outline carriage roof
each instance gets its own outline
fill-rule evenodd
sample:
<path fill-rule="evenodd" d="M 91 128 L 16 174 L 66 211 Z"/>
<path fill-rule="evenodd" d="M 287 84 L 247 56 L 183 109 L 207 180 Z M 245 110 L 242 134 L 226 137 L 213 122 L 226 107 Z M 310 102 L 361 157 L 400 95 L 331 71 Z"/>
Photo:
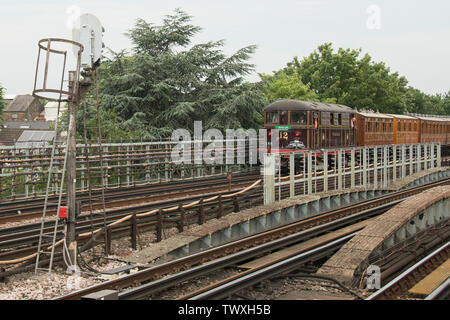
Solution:
<path fill-rule="evenodd" d="M 407 115 L 390 114 L 386 114 L 395 118 L 401 119 L 412 120 L 417 120 L 417 117 L 415 117 Z"/>
<path fill-rule="evenodd" d="M 450 119 L 448 118 L 442 117 L 438 117 L 431 115 L 429 116 L 418 116 L 417 118 L 421 120 L 428 121 L 442 122 L 446 122 L 450 121 Z"/>
<path fill-rule="evenodd" d="M 276 111 L 315 111 L 330 112 L 353 113 L 357 111 L 345 105 L 316 102 L 303 101 L 297 100 L 285 99 L 283 100 L 279 100 L 270 104 L 263 109 L 267 112 Z"/>
<path fill-rule="evenodd" d="M 358 112 L 358 114 L 364 117 L 369 118 L 380 118 L 389 119 L 393 119 L 393 116 L 391 115 L 384 114 L 367 111 L 360 111 L 362 112 Z"/>

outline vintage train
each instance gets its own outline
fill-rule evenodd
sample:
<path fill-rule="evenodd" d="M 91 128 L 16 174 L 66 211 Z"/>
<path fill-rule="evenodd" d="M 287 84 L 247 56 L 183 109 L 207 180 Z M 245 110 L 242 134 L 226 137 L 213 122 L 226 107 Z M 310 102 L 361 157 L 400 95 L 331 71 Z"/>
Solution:
<path fill-rule="evenodd" d="M 279 129 L 279 142 L 280 148 L 291 149 L 305 148 L 310 149 L 333 148 L 361 146 L 439 142 L 443 145 L 450 145 L 450 117 L 397 115 L 368 112 L 359 112 L 344 105 L 294 100 L 279 100 L 265 107 L 265 128 L 269 130 L 267 135 L 271 136 L 271 129 Z"/>
<path fill-rule="evenodd" d="M 264 109 L 265 121 L 268 136 L 267 142 L 271 141 L 272 130 L 277 128 L 278 132 L 279 151 L 286 151 L 307 149 L 318 150 L 317 149 L 399 144 L 408 144 L 432 142 L 440 142 L 443 155 L 448 153 L 450 142 L 450 117 L 400 115 L 369 112 L 360 112 L 345 105 L 284 99 L 270 104 Z"/>

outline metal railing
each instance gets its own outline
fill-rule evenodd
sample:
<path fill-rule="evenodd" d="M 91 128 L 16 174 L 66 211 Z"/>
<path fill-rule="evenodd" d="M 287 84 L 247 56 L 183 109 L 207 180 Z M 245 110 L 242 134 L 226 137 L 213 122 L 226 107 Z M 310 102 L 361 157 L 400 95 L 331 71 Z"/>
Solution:
<path fill-rule="evenodd" d="M 302 194 L 311 194 L 333 190 L 353 189 L 358 187 L 378 189 L 388 187 L 391 183 L 418 172 L 441 166 L 441 152 L 440 143 L 423 143 L 425 144 L 391 145 L 334 149 L 326 149 L 277 153 L 269 153 L 265 155 L 263 172 L 264 176 L 264 203 L 269 204 L 275 202 L 276 188 L 280 197 L 282 186 L 289 186 L 290 197 Z"/>

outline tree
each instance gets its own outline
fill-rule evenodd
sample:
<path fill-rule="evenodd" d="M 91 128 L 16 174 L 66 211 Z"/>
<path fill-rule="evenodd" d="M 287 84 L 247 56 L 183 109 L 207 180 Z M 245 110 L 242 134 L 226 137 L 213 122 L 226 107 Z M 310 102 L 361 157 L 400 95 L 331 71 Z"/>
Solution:
<path fill-rule="evenodd" d="M 272 75 L 259 74 L 260 77 L 265 84 L 263 88 L 264 93 L 267 99 L 271 102 L 281 99 L 289 99 L 309 101 L 319 101 L 319 98 L 317 94 L 309 88 L 309 85 L 305 85 L 302 81 L 301 77 L 297 73 L 289 72 L 285 70 L 281 70 L 281 71 Z"/>
<path fill-rule="evenodd" d="M 428 95 L 413 87 L 408 87 L 405 96 L 406 111 L 419 114 L 440 115 L 450 115 L 450 92 L 443 94 Z"/>
<path fill-rule="evenodd" d="M 255 69 L 248 61 L 257 48 L 253 45 L 245 47 L 228 57 L 222 51 L 224 40 L 193 45 L 189 49 L 193 36 L 200 31 L 199 27 L 190 24 L 191 17 L 178 8 L 173 15 L 166 16 L 161 26 L 156 26 L 141 19 L 137 20 L 135 25 L 127 34 L 134 46 L 131 55 L 124 51 L 110 53 L 111 57 L 100 67 L 99 100 L 102 112 L 102 117 L 106 117 L 120 129 L 130 133 L 134 132 L 140 137 L 150 137 L 169 136 L 174 129 L 180 128 L 193 129 L 193 120 L 203 120 L 203 128 L 215 128 L 223 130 L 227 128 L 244 128 L 257 127 L 262 121 L 262 111 L 267 102 L 258 84 L 245 83 L 243 77 Z M 92 91 L 89 100 L 95 101 Z M 116 116 L 117 122 L 112 121 Z"/>
<path fill-rule="evenodd" d="M 361 50 L 340 49 L 335 54 L 331 43 L 325 43 L 307 57 L 300 60 L 296 56 L 283 70 L 288 74 L 296 74 L 318 97 L 319 101 L 332 101 L 360 109 L 369 109 L 382 112 L 401 113 L 405 110 L 404 94 L 406 90 L 407 81 L 405 77 L 401 77 L 396 73 L 391 73 L 389 68 L 383 62 L 375 63 L 367 53 L 360 58 Z M 295 81 L 295 77 L 290 78 Z"/>
<path fill-rule="evenodd" d="M 448 91 L 448 92 L 442 95 L 441 106 L 442 109 L 445 115 L 449 115 L 450 117 L 450 91 Z"/>

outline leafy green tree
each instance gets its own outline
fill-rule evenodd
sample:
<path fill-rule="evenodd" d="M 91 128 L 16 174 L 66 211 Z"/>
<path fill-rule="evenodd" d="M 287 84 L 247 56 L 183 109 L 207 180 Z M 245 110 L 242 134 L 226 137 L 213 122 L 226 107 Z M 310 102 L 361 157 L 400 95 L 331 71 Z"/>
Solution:
<path fill-rule="evenodd" d="M 265 84 L 263 88 L 264 93 L 267 99 L 271 102 L 281 99 L 290 99 L 308 101 L 319 101 L 319 98 L 317 94 L 309 88 L 309 85 L 304 84 L 301 79 L 301 78 L 297 73 L 289 72 L 285 70 L 281 70 L 281 71 L 272 75 L 261 74 L 259 75 L 262 80 Z"/>
<path fill-rule="evenodd" d="M 361 50 L 339 49 L 335 54 L 331 43 L 325 43 L 307 57 L 300 60 L 296 56 L 283 70 L 289 74 L 295 73 L 318 97 L 319 101 L 332 101 L 360 109 L 369 109 L 382 112 L 402 113 L 405 108 L 404 94 L 406 90 L 407 81 L 405 77 L 401 77 L 396 73 L 391 73 L 389 68 L 383 62 L 375 63 L 367 53 L 360 58 Z"/>
<path fill-rule="evenodd" d="M 99 100 L 102 112 L 102 121 L 106 121 L 124 132 L 135 133 L 139 137 L 157 137 L 170 135 L 173 130 L 179 128 L 193 129 L 193 120 L 203 120 L 203 128 L 245 128 L 256 127 L 262 122 L 262 111 L 267 101 L 260 89 L 260 84 L 245 83 L 243 77 L 255 69 L 248 61 L 257 48 L 253 45 L 242 48 L 229 57 L 223 53 L 224 41 L 211 41 L 206 43 L 191 45 L 192 39 L 201 29 L 189 23 L 192 17 L 177 8 L 173 15 L 167 15 L 160 26 L 138 19 L 135 25 L 127 34 L 134 46 L 131 55 L 125 51 L 111 52 L 111 57 L 100 67 Z M 95 100 L 92 91 L 87 100 Z M 112 133 L 105 130 L 105 135 Z"/>
<path fill-rule="evenodd" d="M 445 115 L 449 115 L 450 117 L 450 91 L 448 91 L 448 92 L 442 95 L 441 107 Z"/>
<path fill-rule="evenodd" d="M 405 99 L 406 111 L 414 113 L 422 114 L 437 115 L 450 115 L 450 92 L 443 94 L 428 95 L 413 87 L 408 87 L 408 88 L 405 94 Z"/>

